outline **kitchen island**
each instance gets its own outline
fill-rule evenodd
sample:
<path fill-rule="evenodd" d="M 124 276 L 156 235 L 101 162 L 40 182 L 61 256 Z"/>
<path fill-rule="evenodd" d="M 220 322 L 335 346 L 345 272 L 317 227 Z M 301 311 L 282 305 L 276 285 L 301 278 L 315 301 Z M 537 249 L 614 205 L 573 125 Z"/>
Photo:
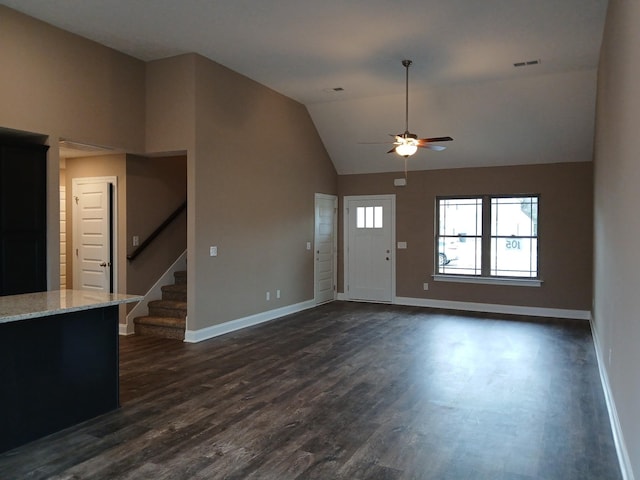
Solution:
<path fill-rule="evenodd" d="M 4 451 L 118 408 L 119 398 L 118 309 L 120 304 L 143 300 L 140 296 L 73 290 L 61 290 L 0 297 L 0 452 Z"/>

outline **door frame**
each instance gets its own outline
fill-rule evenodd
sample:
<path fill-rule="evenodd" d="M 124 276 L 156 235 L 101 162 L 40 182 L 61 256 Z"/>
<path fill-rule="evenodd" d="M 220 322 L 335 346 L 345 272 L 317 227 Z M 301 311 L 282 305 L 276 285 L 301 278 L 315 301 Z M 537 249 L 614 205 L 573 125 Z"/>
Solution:
<path fill-rule="evenodd" d="M 111 184 L 112 191 L 111 220 L 110 224 L 112 260 L 111 265 L 112 286 L 114 294 L 118 292 L 118 267 L 119 263 L 118 250 L 118 189 L 117 176 L 104 176 L 100 177 L 80 177 L 72 178 L 72 193 L 71 197 L 72 207 L 72 253 L 71 257 L 72 261 L 73 283 L 72 287 L 76 285 L 77 280 L 76 276 L 77 260 L 75 253 L 76 246 L 78 243 L 77 235 L 78 235 L 77 215 L 75 214 L 74 199 L 77 194 L 77 189 L 79 185 L 90 183 L 107 183 Z M 66 213 L 68 218 L 69 212 Z"/>
<path fill-rule="evenodd" d="M 335 300 L 337 295 L 337 257 L 338 235 L 337 227 L 338 223 L 337 217 L 338 203 L 338 196 L 329 194 L 315 193 L 314 202 L 314 285 L 314 303 L 317 303 L 318 294 L 317 293 L 318 289 L 316 252 L 317 234 L 317 228 L 318 226 L 316 222 L 317 218 L 316 213 L 319 199 L 328 200 L 332 200 L 334 205 L 333 224 L 333 252 L 332 256 L 333 270 L 333 300 Z"/>
<path fill-rule="evenodd" d="M 351 201 L 363 201 L 390 200 L 391 206 L 390 219 L 391 217 L 391 246 L 390 251 L 391 257 L 391 304 L 396 303 L 396 194 L 382 194 L 380 195 L 369 195 L 343 196 L 343 287 L 345 300 L 353 300 L 347 287 L 349 283 L 349 229 L 349 205 Z"/>

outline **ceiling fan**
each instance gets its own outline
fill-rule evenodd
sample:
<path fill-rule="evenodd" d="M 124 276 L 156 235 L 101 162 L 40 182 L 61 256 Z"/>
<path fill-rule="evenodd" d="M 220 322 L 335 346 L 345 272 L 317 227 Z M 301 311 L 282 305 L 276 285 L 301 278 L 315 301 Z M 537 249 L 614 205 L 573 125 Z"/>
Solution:
<path fill-rule="evenodd" d="M 396 141 L 383 143 L 393 143 L 394 147 L 386 153 L 394 152 L 406 159 L 410 156 L 416 153 L 418 148 L 423 148 L 435 151 L 441 151 L 447 148 L 441 145 L 433 145 L 436 143 L 448 141 L 452 141 L 454 139 L 448 136 L 444 137 L 436 137 L 419 139 L 416 134 L 410 132 L 408 126 L 409 110 L 408 87 L 409 68 L 413 62 L 406 59 L 401 62 L 406 70 L 406 86 L 405 109 L 405 129 L 404 133 L 394 135 L 390 134 Z"/>

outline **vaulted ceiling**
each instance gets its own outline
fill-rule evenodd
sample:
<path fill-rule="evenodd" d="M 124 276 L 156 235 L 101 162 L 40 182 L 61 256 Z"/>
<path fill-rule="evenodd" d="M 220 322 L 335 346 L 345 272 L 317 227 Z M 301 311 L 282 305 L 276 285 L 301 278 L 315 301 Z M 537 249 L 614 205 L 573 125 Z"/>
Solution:
<path fill-rule="evenodd" d="M 146 61 L 191 52 L 201 54 L 306 105 L 339 174 L 402 170 L 403 159 L 394 154 L 387 155 L 388 145 L 360 144 L 364 142 L 390 141 L 389 135 L 405 131 L 405 72 L 401 59 L 413 59 L 409 80 L 409 129 L 420 137 L 453 136 L 444 152 L 421 150 L 409 160 L 409 169 L 449 168 L 590 160 L 592 156 L 597 65 L 607 4 L 607 0 L 322 0 L 82 0 L 0 0 L 2 4 Z"/>

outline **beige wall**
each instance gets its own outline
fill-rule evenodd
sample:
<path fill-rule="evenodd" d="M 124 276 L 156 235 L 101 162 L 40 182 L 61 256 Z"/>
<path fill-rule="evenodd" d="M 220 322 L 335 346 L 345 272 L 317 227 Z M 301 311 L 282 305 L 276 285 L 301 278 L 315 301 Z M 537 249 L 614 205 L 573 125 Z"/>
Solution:
<path fill-rule="evenodd" d="M 146 151 L 150 153 L 159 152 L 186 152 L 193 151 L 195 136 L 195 65 L 197 54 L 186 54 L 178 56 L 149 62 L 145 66 L 146 78 L 145 88 L 146 108 L 146 120 L 145 139 Z"/>
<path fill-rule="evenodd" d="M 190 226 L 189 249 L 189 282 L 196 287 L 189 290 L 189 329 L 198 329 L 265 311 L 313 299 L 313 253 L 306 249 L 306 242 L 314 240 L 314 193 L 337 193 L 336 173 L 304 106 L 203 57 L 196 57 L 196 147 L 191 162 L 189 216 L 197 220 Z M 213 245 L 218 246 L 218 257 L 210 257 L 208 248 Z M 283 293 L 279 300 L 273 294 L 277 288 Z M 273 298 L 267 302 L 264 295 L 270 290 Z"/>
<path fill-rule="evenodd" d="M 638 240 L 640 236 L 638 209 L 640 202 L 640 162 L 638 158 L 640 147 L 638 128 L 640 121 L 640 31 L 640 2 L 612 0 L 609 5 L 599 68 L 595 152 L 595 204 L 594 300 L 593 315 L 599 353 L 606 371 L 622 434 L 622 442 L 626 446 L 628 478 L 640 478 L 640 382 L 636 369 L 640 363 L 640 297 L 638 290 L 640 283 L 640 256 L 638 252 Z"/>
<path fill-rule="evenodd" d="M 187 161 L 185 155 L 172 157 L 150 158 L 131 155 L 127 155 L 126 162 L 127 194 L 127 231 L 126 235 L 127 253 L 131 253 L 137 248 L 132 245 L 133 236 L 138 236 L 141 244 L 172 213 L 186 200 L 187 180 Z M 127 292 L 133 294 L 145 294 L 177 258 L 185 251 L 187 244 L 186 211 L 178 216 L 142 253 L 133 260 L 127 262 Z"/>
<path fill-rule="evenodd" d="M 592 163 L 586 162 L 561 164 L 421 171 L 409 171 L 407 187 L 393 187 L 393 179 L 403 177 L 402 173 L 390 174 L 349 175 L 339 176 L 340 212 L 344 196 L 371 194 L 396 194 L 396 240 L 407 242 L 407 250 L 396 250 L 396 296 L 405 297 L 562 309 L 591 310 L 592 248 Z M 541 288 L 441 282 L 434 282 L 431 276 L 434 272 L 434 253 L 435 197 L 447 195 L 478 195 L 483 194 L 541 194 L 539 225 L 540 276 L 544 282 Z M 339 265 L 339 291 L 344 291 L 342 260 Z M 339 244 L 341 259 L 343 243 L 341 230 Z M 422 290 L 424 282 L 429 282 L 429 291 Z"/>
<path fill-rule="evenodd" d="M 21 14 L 0 5 L 0 127 L 45 135 L 51 147 L 48 153 L 47 173 L 48 205 L 47 213 L 48 235 L 48 288 L 57 288 L 59 284 L 59 211 L 58 200 L 59 170 L 58 139 L 65 138 L 90 143 L 123 148 L 132 152 L 144 151 L 145 98 L 144 91 L 145 76 L 144 63 L 133 58 Z"/>
<path fill-rule="evenodd" d="M 336 193 L 336 173 L 304 106 L 198 55 L 189 54 L 145 64 L 139 61 L 1 6 L 2 28 L 0 90 L 0 127 L 39 133 L 49 137 L 49 143 L 55 146 L 60 138 L 116 147 L 130 153 L 187 152 L 189 281 L 194 287 L 189 289 L 189 329 L 197 329 L 313 298 L 313 254 L 305 249 L 306 241 L 313 241 L 314 193 Z M 49 286 L 55 288 L 59 281 L 59 213 L 58 202 L 59 166 L 58 149 L 49 149 Z M 108 172 L 72 172 L 83 167 L 72 163 L 67 165 L 67 185 L 75 175 L 102 175 Z M 281 289 L 283 298 L 267 302 L 264 297 L 267 290 Z M 209 245 L 218 245 L 220 254 L 217 258 L 208 257 Z"/>
<path fill-rule="evenodd" d="M 0 63 L 2 70 L 0 77 L 0 126 L 49 135 L 54 135 L 97 144 L 119 147 L 135 152 L 142 151 L 144 136 L 144 63 L 121 53 L 0 6 L 2 35 L 0 45 Z"/>

